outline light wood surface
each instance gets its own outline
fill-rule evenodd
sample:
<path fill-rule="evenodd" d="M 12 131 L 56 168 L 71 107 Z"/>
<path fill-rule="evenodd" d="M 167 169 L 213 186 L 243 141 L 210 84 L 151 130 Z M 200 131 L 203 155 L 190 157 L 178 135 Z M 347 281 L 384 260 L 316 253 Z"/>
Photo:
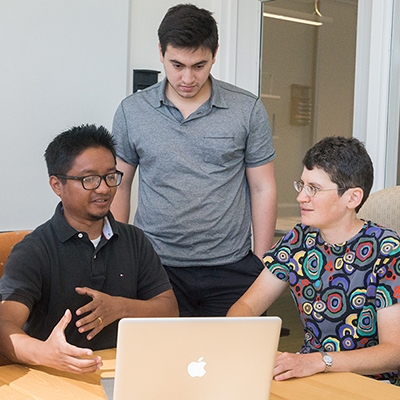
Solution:
<path fill-rule="evenodd" d="M 95 352 L 103 358 L 103 365 L 102 370 L 94 374 L 79 375 L 67 373 L 43 367 L 32 367 L 15 364 L 0 366 L 0 399 L 25 399 L 46 400 L 69 399 L 100 400 L 104 400 L 105 396 L 100 382 L 101 376 L 113 376 L 115 369 L 115 349 L 110 350 Z"/>
<path fill-rule="evenodd" d="M 97 374 L 79 375 L 69 374 L 42 367 L 31 367 L 15 364 L 0 366 L 0 399 L 9 399 L 16 400 L 23 399 L 48 400 L 67 399 L 104 400 L 105 398 L 100 381 L 101 376 L 113 376 L 115 369 L 115 349 L 95 352 L 103 358 L 103 367 Z M 320 374 L 310 377 L 279 382 L 273 381 L 271 391 L 270 400 L 330 400 L 335 399 L 358 400 L 362 399 L 371 400 L 396 400 L 400 399 L 400 388 L 386 383 L 380 382 L 351 373 L 329 373 Z"/>

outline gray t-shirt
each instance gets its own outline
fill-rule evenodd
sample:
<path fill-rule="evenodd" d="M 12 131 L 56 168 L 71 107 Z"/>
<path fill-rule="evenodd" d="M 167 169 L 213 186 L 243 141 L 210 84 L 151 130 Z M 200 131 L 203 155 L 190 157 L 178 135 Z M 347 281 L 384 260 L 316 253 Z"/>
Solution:
<path fill-rule="evenodd" d="M 166 80 L 128 97 L 122 101 L 114 116 L 113 133 L 117 141 L 117 155 L 124 161 L 139 168 L 139 183 L 138 208 L 135 217 L 135 224 L 142 229 L 150 240 L 165 266 L 205 266 L 226 264 L 238 261 L 247 254 L 251 246 L 251 221 L 250 198 L 245 172 L 245 167 L 257 167 L 272 161 L 275 156 L 269 120 L 262 102 L 252 93 L 212 78 L 212 96 L 185 120 L 181 114 L 165 96 Z"/>

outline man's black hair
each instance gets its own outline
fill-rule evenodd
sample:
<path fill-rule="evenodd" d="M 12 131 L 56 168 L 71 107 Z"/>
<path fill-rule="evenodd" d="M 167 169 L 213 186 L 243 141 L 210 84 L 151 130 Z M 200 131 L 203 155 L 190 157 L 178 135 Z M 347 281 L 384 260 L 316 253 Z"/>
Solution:
<path fill-rule="evenodd" d="M 45 158 L 49 177 L 50 175 L 66 175 L 71 168 L 77 156 L 87 149 L 90 148 L 103 147 L 109 150 L 116 161 L 115 141 L 113 137 L 105 127 L 86 124 L 72 128 L 59 134 L 53 140 L 48 146 L 45 152 Z"/>

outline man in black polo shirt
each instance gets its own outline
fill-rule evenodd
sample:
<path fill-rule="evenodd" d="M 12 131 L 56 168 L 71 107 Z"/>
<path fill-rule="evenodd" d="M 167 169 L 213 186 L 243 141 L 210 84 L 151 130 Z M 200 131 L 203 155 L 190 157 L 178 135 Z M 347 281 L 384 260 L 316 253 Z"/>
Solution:
<path fill-rule="evenodd" d="M 116 170 L 116 159 L 113 138 L 105 128 L 87 125 L 73 128 L 57 136 L 49 145 L 45 154 L 51 188 L 61 199 L 52 218 L 37 228 L 15 247 L 10 255 L 0 282 L 0 353 L 14 362 L 43 365 L 75 373 L 88 373 L 96 371 L 102 364 L 100 357 L 93 357 L 93 350 L 115 347 L 118 321 L 125 317 L 178 316 L 177 304 L 167 276 L 156 253 L 142 231 L 131 225 L 116 222 L 109 210 L 112 201 L 123 174 Z"/>

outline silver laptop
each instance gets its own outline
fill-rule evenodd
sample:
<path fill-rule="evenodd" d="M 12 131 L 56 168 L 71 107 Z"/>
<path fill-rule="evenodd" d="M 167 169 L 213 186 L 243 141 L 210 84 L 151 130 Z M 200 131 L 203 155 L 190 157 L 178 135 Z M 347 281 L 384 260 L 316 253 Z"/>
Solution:
<path fill-rule="evenodd" d="M 281 318 L 269 317 L 219 318 L 132 318 L 122 319 L 119 324 L 117 344 L 115 380 L 108 378 L 102 379 L 102 383 L 109 399 L 118 400 L 238 400 L 267 400 L 269 397 L 275 359 L 280 335 Z"/>

